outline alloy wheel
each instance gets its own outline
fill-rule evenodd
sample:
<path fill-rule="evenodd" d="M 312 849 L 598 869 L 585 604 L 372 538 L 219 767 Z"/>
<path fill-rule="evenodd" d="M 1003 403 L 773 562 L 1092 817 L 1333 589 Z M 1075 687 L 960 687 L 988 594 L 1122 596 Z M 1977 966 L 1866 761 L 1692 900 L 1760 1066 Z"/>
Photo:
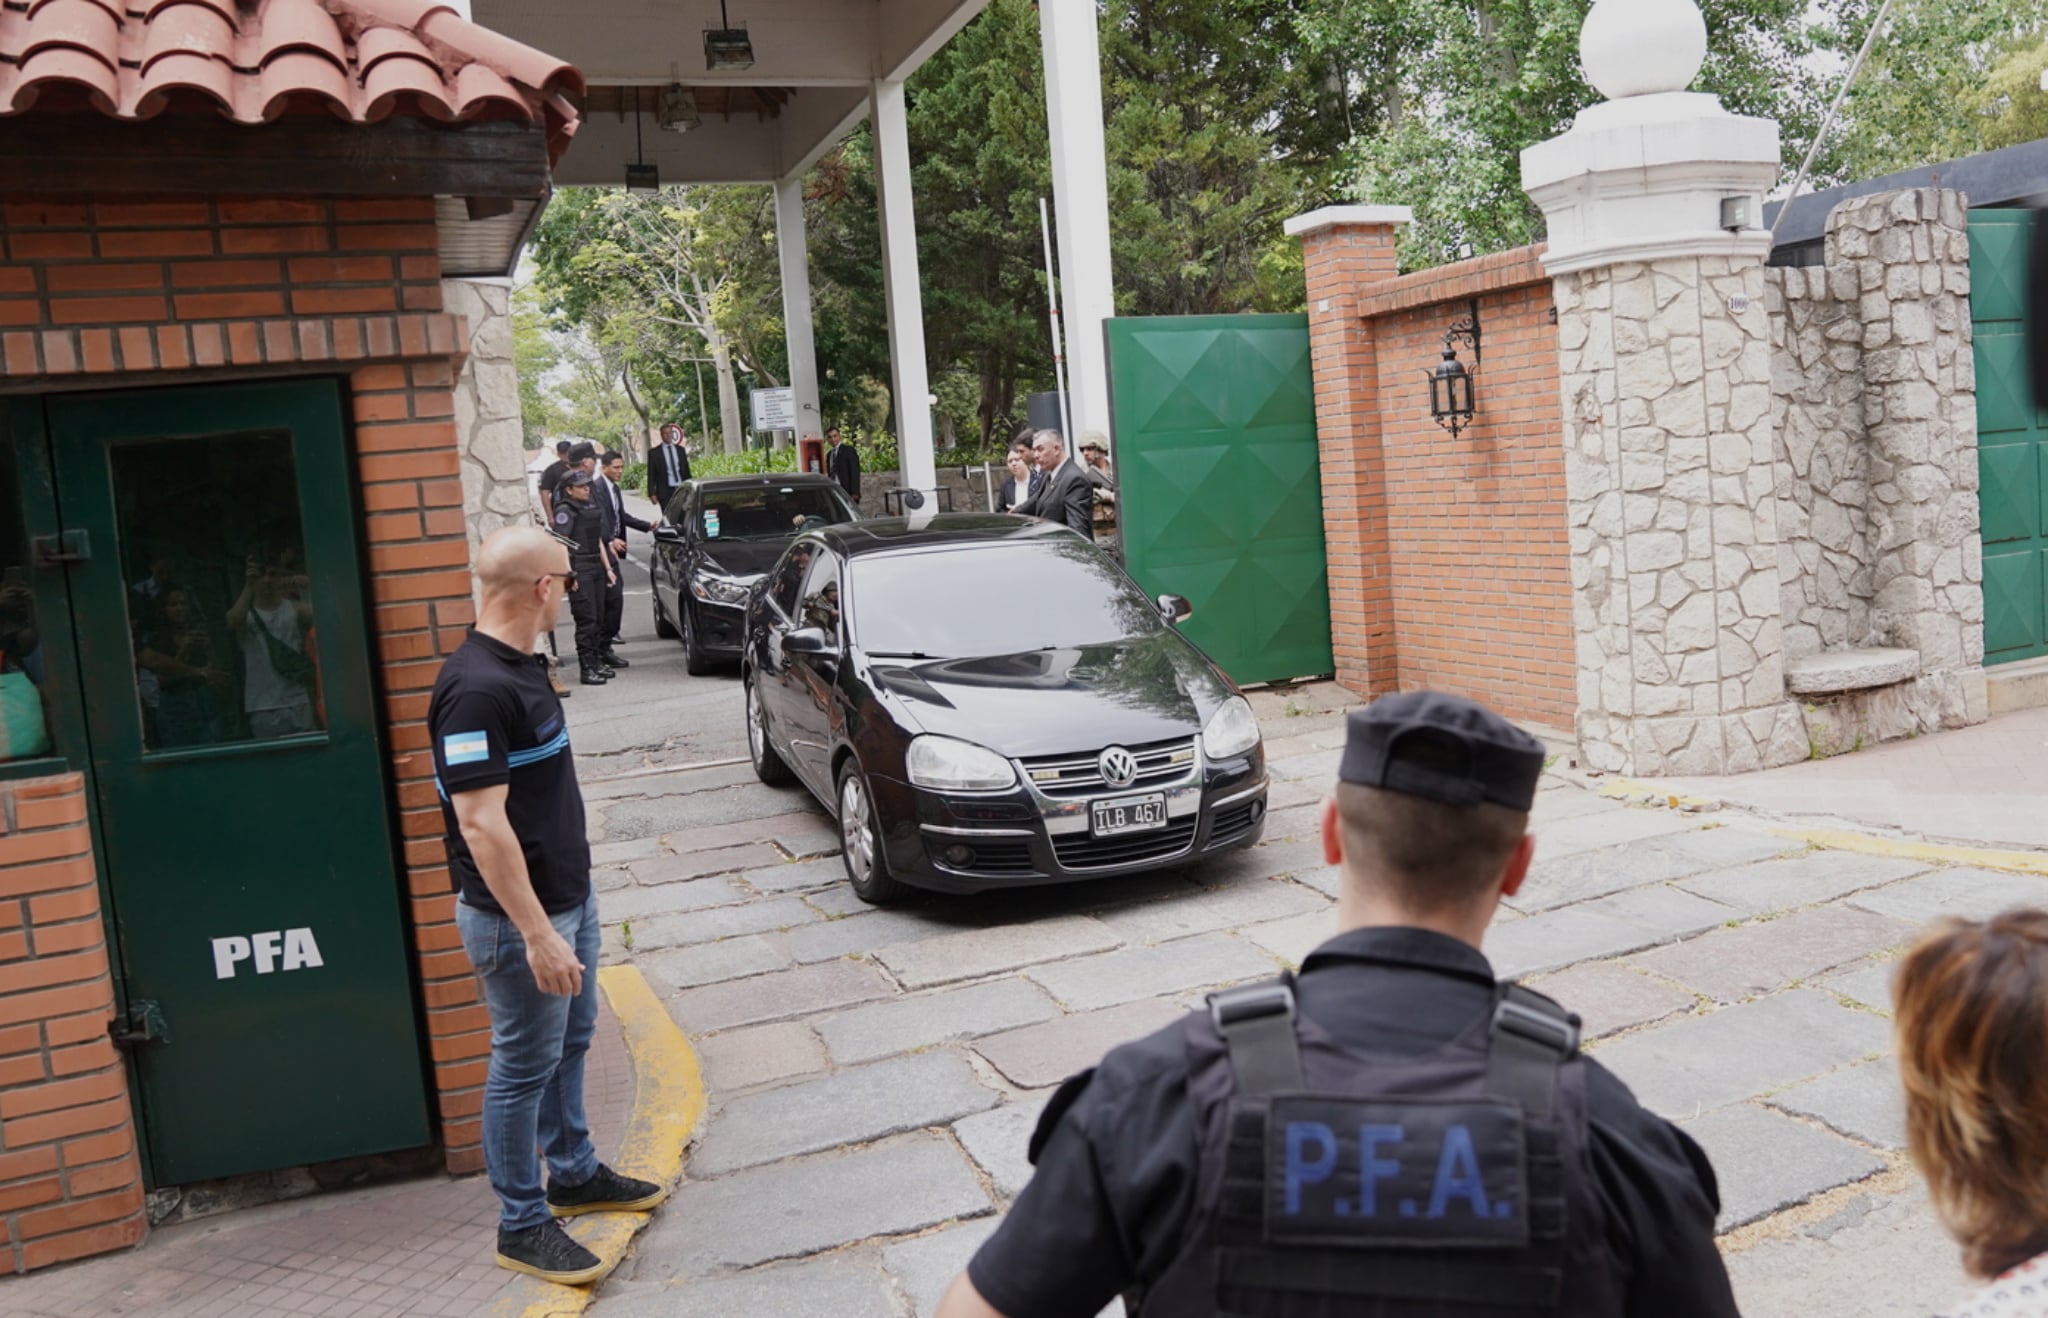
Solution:
<path fill-rule="evenodd" d="M 858 773 L 850 773 L 843 780 L 840 791 L 840 820 L 842 844 L 850 871 L 864 878 L 874 874 L 874 847 L 869 804 L 862 779 Z"/>

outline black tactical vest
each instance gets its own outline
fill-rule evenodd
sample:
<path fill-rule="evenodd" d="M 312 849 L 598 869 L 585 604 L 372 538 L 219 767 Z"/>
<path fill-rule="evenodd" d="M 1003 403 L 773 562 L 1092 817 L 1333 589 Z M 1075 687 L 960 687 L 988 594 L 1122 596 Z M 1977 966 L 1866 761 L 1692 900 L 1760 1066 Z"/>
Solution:
<path fill-rule="evenodd" d="M 1315 1022 L 1296 1013 L 1291 978 L 1211 995 L 1209 1015 L 1191 1015 L 1184 1030 L 1200 1146 L 1200 1187 L 1184 1245 L 1157 1283 L 1130 1305 L 1142 1318 L 1420 1318 L 1602 1318 L 1623 1313 L 1622 1283 L 1607 1242 L 1610 1229 L 1591 1191 L 1584 1063 L 1577 1056 L 1578 1019 L 1549 999 L 1514 984 L 1498 988 L 1493 1010 L 1436 1051 L 1410 1057 L 1361 1055 L 1343 1047 Z"/>

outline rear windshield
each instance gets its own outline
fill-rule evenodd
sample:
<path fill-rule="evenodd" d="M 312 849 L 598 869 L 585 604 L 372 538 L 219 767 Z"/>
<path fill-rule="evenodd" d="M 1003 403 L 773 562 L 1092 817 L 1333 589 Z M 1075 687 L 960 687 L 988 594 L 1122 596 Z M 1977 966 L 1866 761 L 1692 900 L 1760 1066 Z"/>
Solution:
<path fill-rule="evenodd" d="M 836 524 L 855 520 L 858 516 L 837 486 L 808 485 L 703 491 L 700 497 L 697 518 L 700 533 L 709 540 L 751 540 L 788 538 L 811 526 Z"/>
<path fill-rule="evenodd" d="M 854 636 L 867 652 L 958 659 L 1093 644 L 1152 634 L 1164 626 L 1156 608 L 1102 552 L 1082 541 L 1061 539 L 1036 543 L 986 545 L 854 560 L 848 567 Z"/>

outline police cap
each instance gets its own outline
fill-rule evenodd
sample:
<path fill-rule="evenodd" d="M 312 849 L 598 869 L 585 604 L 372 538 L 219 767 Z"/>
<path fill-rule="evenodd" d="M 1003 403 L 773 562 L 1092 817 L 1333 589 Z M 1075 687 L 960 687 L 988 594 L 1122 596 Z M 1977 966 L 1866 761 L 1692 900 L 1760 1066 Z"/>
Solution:
<path fill-rule="evenodd" d="M 1387 696 L 1348 716 L 1347 742 L 1339 769 L 1340 781 L 1401 792 L 1463 807 L 1489 802 L 1525 812 L 1531 808 L 1546 754 L 1542 742 L 1474 701 L 1441 693 L 1418 691 Z"/>
<path fill-rule="evenodd" d="M 565 473 L 560 483 L 565 486 L 587 486 L 593 484 L 594 478 L 591 473 L 579 469 L 575 469 Z"/>

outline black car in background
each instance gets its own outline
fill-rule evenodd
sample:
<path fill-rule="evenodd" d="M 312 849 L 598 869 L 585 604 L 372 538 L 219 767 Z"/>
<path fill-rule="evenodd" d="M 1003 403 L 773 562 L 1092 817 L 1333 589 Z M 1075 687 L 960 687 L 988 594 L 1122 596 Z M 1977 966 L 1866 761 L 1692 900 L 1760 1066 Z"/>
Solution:
<path fill-rule="evenodd" d="M 721 660 L 730 661 L 739 657 L 745 606 L 751 587 L 774 564 L 801 529 L 854 521 L 859 515 L 836 482 L 819 474 L 727 476 L 686 482 L 674 492 L 662 513 L 668 525 L 656 529 L 651 568 L 654 623 L 658 636 L 682 641 L 687 672 L 700 676 Z"/>
<path fill-rule="evenodd" d="M 1115 562 L 1074 532 L 1048 522 L 982 513 L 866 520 L 804 532 L 792 543 L 749 604 L 742 668 L 750 755 L 763 782 L 799 780 L 838 817 L 847 872 L 859 897 L 882 904 L 915 887 L 957 892 L 1085 879 L 1165 866 L 1255 842 L 1263 829 L 1267 781 L 1257 720 L 1236 686 L 1173 625 L 1190 614 L 1180 597 L 1147 598 Z"/>

